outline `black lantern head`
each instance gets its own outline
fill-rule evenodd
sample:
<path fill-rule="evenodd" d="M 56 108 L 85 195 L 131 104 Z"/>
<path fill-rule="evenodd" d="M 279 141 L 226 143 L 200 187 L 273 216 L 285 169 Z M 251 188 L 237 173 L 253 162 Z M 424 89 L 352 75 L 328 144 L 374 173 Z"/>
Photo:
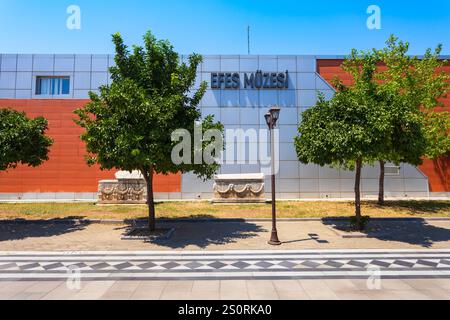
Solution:
<path fill-rule="evenodd" d="M 271 127 L 272 129 L 272 115 L 269 113 L 265 114 L 265 116 L 266 122 L 270 129 Z"/>
<path fill-rule="evenodd" d="M 275 106 L 271 108 L 269 112 L 270 112 L 272 118 L 273 124 L 274 128 L 275 127 L 279 119 L 281 109 L 278 107 Z"/>

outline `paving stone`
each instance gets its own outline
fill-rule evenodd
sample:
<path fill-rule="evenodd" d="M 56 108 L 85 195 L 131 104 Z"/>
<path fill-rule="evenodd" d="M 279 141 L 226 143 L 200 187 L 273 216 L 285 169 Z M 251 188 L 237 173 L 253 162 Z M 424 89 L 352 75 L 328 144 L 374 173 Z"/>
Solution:
<path fill-rule="evenodd" d="M 200 280 L 196 280 L 193 284 L 192 291 L 193 293 L 198 292 L 209 292 L 220 293 L 220 281 L 216 280 L 203 280 L 205 281 Z"/>
<path fill-rule="evenodd" d="M 150 269 L 156 266 L 156 264 L 152 262 L 145 262 L 147 263 L 139 264 L 138 267 L 144 270 L 149 269 Z"/>
<path fill-rule="evenodd" d="M 168 269 L 173 269 L 181 265 L 178 263 L 173 262 L 169 262 L 169 263 L 162 264 L 161 267 Z"/>
<path fill-rule="evenodd" d="M 240 269 L 244 269 L 250 266 L 251 265 L 245 262 L 239 261 L 240 262 L 233 263 L 232 266 L 233 266 Z"/>
<path fill-rule="evenodd" d="M 272 263 L 270 263 L 266 261 L 262 261 L 255 264 L 255 265 L 262 268 L 266 269 L 273 266 L 275 265 Z"/>
<path fill-rule="evenodd" d="M 288 261 L 284 261 L 278 264 L 279 265 L 286 268 L 290 269 L 296 266 L 298 264 Z"/>
<path fill-rule="evenodd" d="M 215 269 L 220 269 L 226 266 L 227 266 L 227 264 L 217 261 L 214 262 L 209 264 L 207 264 L 211 267 Z"/>
<path fill-rule="evenodd" d="M 0 270 L 6 270 L 11 268 L 15 268 L 17 267 L 16 263 L 8 263 L 6 264 L 1 264 L 0 266 Z"/>
<path fill-rule="evenodd" d="M 128 262 L 124 262 L 126 263 L 122 263 L 120 264 L 114 265 L 114 268 L 118 270 L 123 270 L 129 268 L 133 266 L 134 265 Z"/>

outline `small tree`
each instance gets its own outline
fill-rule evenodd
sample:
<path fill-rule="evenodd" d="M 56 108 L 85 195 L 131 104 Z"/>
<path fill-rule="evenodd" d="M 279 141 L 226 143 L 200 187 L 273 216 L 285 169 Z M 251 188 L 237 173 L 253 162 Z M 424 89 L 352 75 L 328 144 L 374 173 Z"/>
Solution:
<path fill-rule="evenodd" d="M 336 81 L 338 91 L 330 101 L 326 101 L 321 94 L 316 106 L 304 112 L 302 116 L 302 121 L 299 127 L 299 135 L 295 140 L 296 147 L 299 160 L 304 163 L 314 163 L 322 166 L 329 165 L 356 170 L 355 181 L 355 204 L 356 226 L 359 230 L 364 227 L 361 214 L 361 172 L 364 164 L 371 164 L 390 148 L 386 143 L 392 144 L 393 133 L 399 124 L 392 122 L 393 116 L 388 103 L 392 97 L 383 92 L 378 92 L 378 87 L 375 77 L 377 67 L 378 55 L 372 51 L 359 53 L 354 49 L 346 64 L 346 69 L 350 71 L 354 77 L 354 84 L 347 87 Z M 417 118 L 412 113 L 408 113 L 408 121 L 413 124 L 417 122 Z"/>
<path fill-rule="evenodd" d="M 438 48 L 433 56 L 429 51 L 422 60 L 407 55 L 409 44 L 399 41 L 392 35 L 387 42 L 387 47 L 382 50 L 374 50 L 368 54 L 372 56 L 370 62 L 375 72 L 371 77 L 363 77 L 362 74 L 367 67 L 362 66 L 369 61 L 363 58 L 369 53 L 359 53 L 355 50 L 343 63 L 343 69 L 353 77 L 355 87 L 361 86 L 358 82 L 369 82 L 373 90 L 361 92 L 364 94 L 376 95 L 375 99 L 386 106 L 386 113 L 389 117 L 386 127 L 383 146 L 373 160 L 379 162 L 380 166 L 379 189 L 379 197 L 378 201 L 380 205 L 384 205 L 385 162 L 391 162 L 395 164 L 406 163 L 416 166 L 422 164 L 422 158 L 426 151 L 426 143 L 423 127 L 425 114 L 419 111 L 422 105 L 427 104 L 429 109 L 437 105 L 437 99 L 442 95 L 447 84 L 444 77 L 435 74 L 440 63 L 437 59 L 440 49 Z M 335 85 L 340 91 L 344 87 L 338 78 Z"/>
<path fill-rule="evenodd" d="M 34 119 L 27 118 L 25 113 L 9 109 L 0 109 L 0 171 L 4 171 L 16 167 L 20 164 L 26 165 L 34 167 L 38 166 L 48 159 L 49 148 L 53 143 L 52 139 L 46 136 L 45 132 L 48 128 L 48 121 L 42 117 L 38 117 Z"/>
<path fill-rule="evenodd" d="M 390 139 L 393 143 L 387 143 L 388 148 L 379 156 L 380 172 L 379 204 L 384 205 L 384 182 L 385 176 L 384 172 L 385 162 L 389 161 L 398 164 L 402 162 L 417 165 L 421 164 L 424 155 L 433 160 L 446 155 L 450 152 L 450 115 L 447 111 L 437 113 L 436 108 L 442 106 L 439 99 L 445 96 L 450 88 L 449 83 L 450 75 L 438 70 L 448 63 L 440 59 L 441 45 L 437 46 L 433 53 L 429 48 L 423 57 L 419 58 L 408 55 L 409 43 L 400 41 L 392 35 L 386 43 L 386 48 L 376 51 L 383 68 L 379 70 L 376 76 L 378 85 L 378 91 L 390 100 L 385 102 L 391 111 L 394 131 Z M 420 124 L 416 118 L 412 119 L 408 115 L 418 115 L 414 110 L 419 110 Z M 424 127 L 421 135 L 418 126 Z M 420 137 L 424 135 L 425 141 Z"/>
<path fill-rule="evenodd" d="M 75 111 L 79 118 L 76 122 L 87 131 L 81 137 L 86 144 L 88 152 L 92 155 L 87 159 L 89 164 L 99 164 L 102 169 L 116 169 L 129 171 L 140 170 L 146 182 L 149 213 L 149 229 L 155 231 L 155 210 L 153 190 L 154 174 L 163 174 L 193 172 L 198 176 L 206 179 L 211 177 L 220 166 L 216 163 L 199 162 L 196 156 L 206 148 L 208 142 L 202 140 L 200 145 L 188 143 L 190 150 L 183 150 L 183 157 L 189 160 L 182 163 L 175 163 L 172 158 L 172 152 L 176 143 L 170 135 L 180 128 L 192 136 L 201 123 L 201 134 L 210 129 L 217 129 L 223 134 L 223 126 L 219 123 L 214 123 L 212 117 L 201 120 L 201 112 L 197 107 L 206 90 L 206 83 L 202 83 L 198 90 L 193 90 L 198 67 L 202 60 L 201 56 L 194 54 L 189 57 L 188 63 L 181 63 L 180 58 L 168 41 L 157 40 L 149 31 L 144 37 L 144 47 L 134 46 L 131 54 L 118 33 L 113 35 L 113 41 L 116 49 L 115 66 L 110 69 L 112 85 L 100 87 L 100 94 L 90 93 L 91 102 L 84 107 Z"/>

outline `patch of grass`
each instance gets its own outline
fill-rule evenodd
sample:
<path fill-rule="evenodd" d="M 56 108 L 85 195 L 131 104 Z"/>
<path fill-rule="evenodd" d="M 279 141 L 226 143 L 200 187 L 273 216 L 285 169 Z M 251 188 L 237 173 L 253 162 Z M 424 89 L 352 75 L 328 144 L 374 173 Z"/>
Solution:
<path fill-rule="evenodd" d="M 0 204 L 0 219 L 54 219 L 72 217 L 96 219 L 147 219 L 147 207 L 143 205 L 121 206 L 100 206 L 93 203 L 38 203 L 36 204 Z M 200 218 L 204 217 L 225 218 L 271 218 L 271 204 L 253 205 L 214 205 L 208 202 L 165 202 L 156 204 L 157 217 L 170 219 L 183 218 Z M 374 202 L 363 202 L 362 207 L 363 214 L 374 218 L 381 217 L 450 217 L 450 201 L 388 201 L 385 206 L 381 207 Z M 354 215 L 354 202 L 281 202 L 277 203 L 279 218 L 316 218 L 339 217 L 350 217 Z"/>

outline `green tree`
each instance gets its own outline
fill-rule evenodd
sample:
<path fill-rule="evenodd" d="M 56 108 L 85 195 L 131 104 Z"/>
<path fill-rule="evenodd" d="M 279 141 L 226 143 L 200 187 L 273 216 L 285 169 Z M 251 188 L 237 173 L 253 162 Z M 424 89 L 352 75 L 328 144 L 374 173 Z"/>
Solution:
<path fill-rule="evenodd" d="M 448 62 L 439 58 L 443 47 L 439 44 L 433 51 L 429 48 L 421 58 L 408 55 L 410 43 L 400 41 L 395 36 L 391 36 L 387 42 L 385 48 L 377 51 L 382 66 L 376 76 L 379 86 L 379 91 L 390 97 L 391 101 L 387 102 L 394 116 L 393 121 L 398 123 L 392 139 L 391 148 L 379 157 L 381 172 L 380 177 L 379 204 L 384 205 L 384 164 L 386 160 L 396 163 L 402 162 L 414 165 L 421 165 L 424 156 L 433 159 L 448 155 L 450 151 L 450 115 L 447 111 L 437 113 L 437 108 L 443 105 L 440 99 L 446 95 L 450 88 L 449 83 L 450 75 L 443 71 L 438 71 Z M 419 141 L 417 136 L 411 135 L 411 123 L 403 122 L 410 109 L 419 110 L 420 119 L 425 141 Z M 415 126 L 420 125 L 415 122 Z"/>
<path fill-rule="evenodd" d="M 28 119 L 25 113 L 9 109 L 0 109 L 0 171 L 2 171 L 17 167 L 17 165 L 21 164 L 35 167 L 40 165 L 48 159 L 49 148 L 53 143 L 52 139 L 46 136 L 45 132 L 48 128 L 48 121 L 42 117 L 38 117 L 34 119 Z"/>
<path fill-rule="evenodd" d="M 139 170 L 146 180 L 149 212 L 149 229 L 155 231 L 155 210 L 153 190 L 154 174 L 164 174 L 192 172 L 204 179 L 210 178 L 219 168 L 217 162 L 210 163 L 194 161 L 207 147 L 209 141 L 202 140 L 200 145 L 187 143 L 191 150 L 183 150 L 183 157 L 188 156 L 189 160 L 182 163 L 175 163 L 172 159 L 172 152 L 177 143 L 170 137 L 175 130 L 183 129 L 192 136 L 201 123 L 201 134 L 210 129 L 216 129 L 223 134 L 223 125 L 213 122 L 213 117 L 207 117 L 202 120 L 200 111 L 197 107 L 205 92 L 207 84 L 203 82 L 198 90 L 193 90 L 198 67 L 202 60 L 202 56 L 194 54 L 190 56 L 187 63 L 182 63 L 179 56 L 168 41 L 158 40 L 149 32 L 144 36 L 144 46 L 133 46 L 131 53 L 118 32 L 112 36 L 116 49 L 115 66 L 110 69 L 112 84 L 108 86 L 101 86 L 99 94 L 90 92 L 91 102 L 84 107 L 74 112 L 80 117 L 76 122 L 85 129 L 82 139 L 86 144 L 89 153 L 88 164 L 99 164 L 102 169 Z"/>
<path fill-rule="evenodd" d="M 363 165 L 372 164 L 383 154 L 390 152 L 392 144 L 399 144 L 395 139 L 404 139 L 408 135 L 409 148 L 414 142 L 419 148 L 422 135 L 418 111 L 406 109 L 397 114 L 390 109 L 394 97 L 387 92 L 380 91 L 376 78 L 378 56 L 376 51 L 358 52 L 354 49 L 345 63 L 345 69 L 353 75 L 354 80 L 352 86 L 345 86 L 337 79 L 336 84 L 338 91 L 331 100 L 327 101 L 321 95 L 316 106 L 302 113 L 302 121 L 299 127 L 299 135 L 295 140 L 298 157 L 302 163 L 313 163 L 323 166 L 328 165 L 355 170 L 355 205 L 356 225 L 359 230 L 363 228 L 361 212 L 361 173 Z M 400 137 L 396 137 L 395 132 L 403 128 L 406 125 L 406 133 Z M 420 141 L 413 141 L 416 137 Z"/>
<path fill-rule="evenodd" d="M 423 121 L 427 142 L 427 147 L 424 155 L 432 160 L 447 155 L 450 151 L 450 136 L 448 132 L 450 129 L 450 114 L 447 112 L 441 112 L 437 110 L 444 105 L 441 99 L 446 96 L 450 89 L 450 75 L 441 68 L 448 65 L 448 61 L 440 58 L 442 50 L 442 45 L 438 45 L 434 50 L 428 49 L 422 57 L 410 56 L 408 53 L 410 44 L 398 40 L 398 38 L 391 36 L 387 42 L 387 46 L 378 52 L 381 61 L 386 67 L 377 76 L 381 83 L 381 90 L 388 91 L 397 97 L 403 99 L 414 108 L 422 111 Z"/>
<path fill-rule="evenodd" d="M 357 87 L 359 81 L 371 81 L 374 90 L 364 93 L 377 95 L 377 100 L 383 100 L 383 104 L 387 107 L 385 111 L 389 116 L 390 125 L 386 128 L 384 144 L 375 160 L 380 163 L 379 194 L 378 201 L 380 205 L 384 204 L 385 163 L 391 162 L 399 166 L 401 162 L 416 166 L 421 164 L 427 148 L 440 156 L 449 151 L 442 152 L 447 135 L 448 125 L 445 130 L 445 117 L 437 117 L 433 110 L 439 104 L 438 99 L 444 95 L 448 86 L 446 75 L 436 73 L 437 68 L 442 66 L 443 62 L 439 61 L 440 47 L 432 54 L 430 49 L 421 59 L 407 55 L 410 44 L 399 41 L 392 35 L 382 50 L 373 50 L 370 54 L 374 57 L 370 61 L 376 71 L 371 78 L 362 77 L 364 58 L 365 53 L 358 53 L 355 49 L 343 64 L 343 69 L 352 76 Z M 432 133 L 435 133 L 434 140 L 424 138 Z M 343 85 L 338 80 L 335 85 L 342 90 Z M 425 110 L 421 106 L 426 106 Z"/>

